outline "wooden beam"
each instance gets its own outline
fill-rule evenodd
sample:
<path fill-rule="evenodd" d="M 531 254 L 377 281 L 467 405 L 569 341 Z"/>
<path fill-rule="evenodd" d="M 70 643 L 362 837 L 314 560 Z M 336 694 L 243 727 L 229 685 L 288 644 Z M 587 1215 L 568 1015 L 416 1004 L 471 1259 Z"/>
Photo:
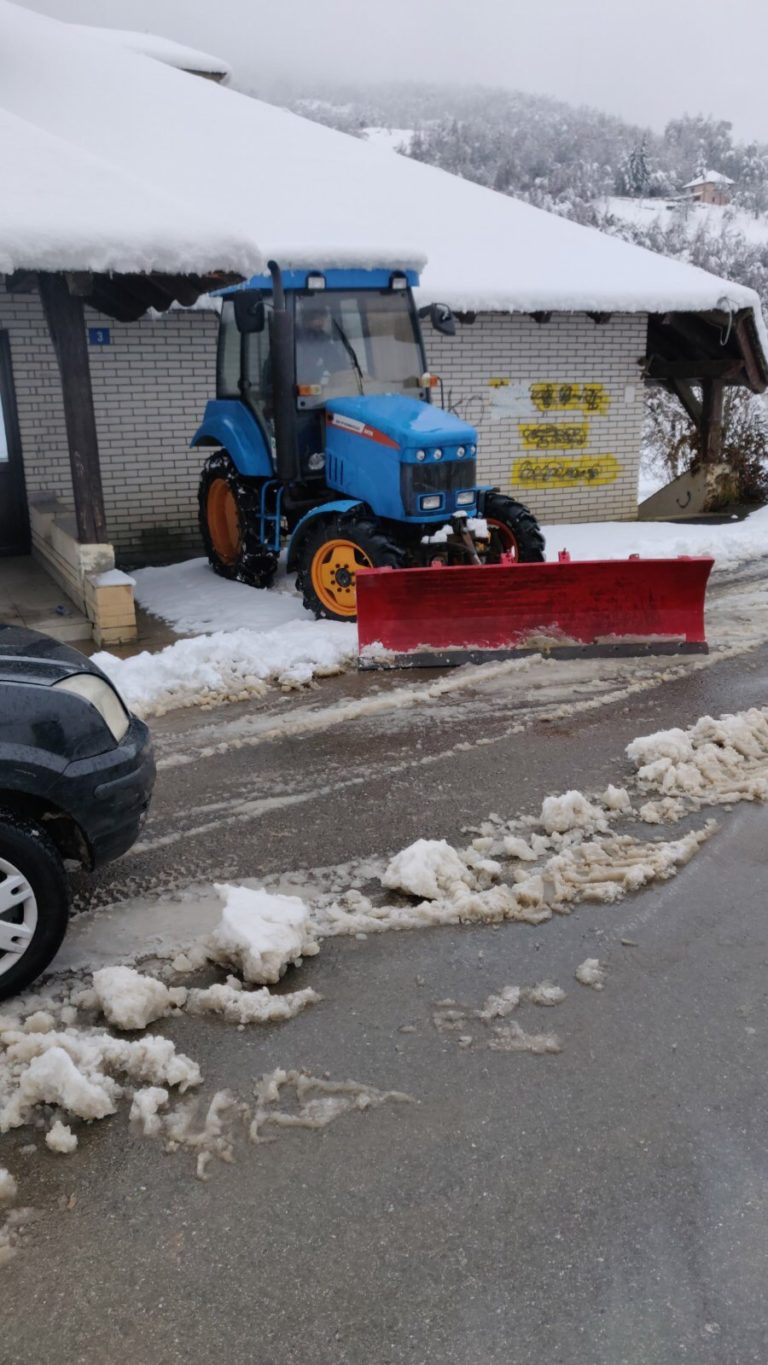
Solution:
<path fill-rule="evenodd" d="M 702 418 L 702 403 L 693 392 L 688 382 L 680 379 L 670 379 L 668 386 L 670 391 L 674 393 L 682 405 L 696 429 L 700 431 Z"/>
<path fill-rule="evenodd" d="M 722 452 L 723 382 L 717 379 L 705 380 L 703 387 L 703 397 L 701 423 L 701 444 L 702 460 L 704 464 L 713 464 L 720 461 Z"/>
<path fill-rule="evenodd" d="M 552 311 L 547 311 L 538 310 L 531 313 L 531 316 L 538 325 L 548 324 L 551 320 L 552 316 Z"/>
<path fill-rule="evenodd" d="M 587 317 L 596 325 L 605 325 L 610 322 L 613 315 L 609 312 L 595 312 L 591 311 L 587 313 Z"/>
<path fill-rule="evenodd" d="M 107 539 L 106 523 L 83 306 L 82 300 L 71 295 L 63 274 L 39 273 L 39 290 L 60 373 L 74 497 L 78 538 L 81 543 L 104 543 Z"/>
<path fill-rule="evenodd" d="M 706 379 L 720 379 L 726 381 L 735 381 L 743 372 L 742 359 L 713 360 L 709 359 L 691 359 L 673 360 L 653 355 L 648 358 L 646 366 L 647 378 L 668 381 L 675 379 L 694 382 Z"/>

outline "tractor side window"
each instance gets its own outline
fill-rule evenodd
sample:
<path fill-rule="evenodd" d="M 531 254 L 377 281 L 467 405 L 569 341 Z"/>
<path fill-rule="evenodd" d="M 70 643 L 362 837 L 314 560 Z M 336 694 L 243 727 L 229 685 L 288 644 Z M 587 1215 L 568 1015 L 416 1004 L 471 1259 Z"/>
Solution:
<path fill-rule="evenodd" d="M 222 398 L 238 398 L 240 394 L 239 382 L 240 378 L 240 334 L 235 321 L 233 302 L 228 299 L 223 301 L 219 330 L 217 360 L 217 397 Z"/>
<path fill-rule="evenodd" d="M 271 302 L 265 301 L 265 325 L 262 331 L 254 333 L 247 333 L 242 336 L 242 395 L 267 424 L 272 421 L 273 414 L 272 373 L 270 351 L 270 321 L 272 310 Z"/>

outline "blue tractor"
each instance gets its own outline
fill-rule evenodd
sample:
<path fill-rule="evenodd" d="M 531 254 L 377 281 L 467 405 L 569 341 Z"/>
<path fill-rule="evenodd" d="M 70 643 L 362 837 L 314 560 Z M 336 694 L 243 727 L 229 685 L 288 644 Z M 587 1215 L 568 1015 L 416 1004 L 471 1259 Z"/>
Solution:
<path fill-rule="evenodd" d="M 270 261 L 268 274 L 223 291 L 217 363 L 217 397 L 209 403 L 191 445 L 215 448 L 204 465 L 199 492 L 200 527 L 210 563 L 217 574 L 258 587 L 270 586 L 287 535 L 289 571 L 294 571 L 306 607 L 320 617 L 348 621 L 356 618 L 356 574 L 359 567 L 418 567 L 439 561 L 449 564 L 499 563 L 503 554 L 527 562 L 543 560 L 544 540 L 531 511 L 494 489 L 476 484 L 476 429 L 430 401 L 435 380 L 428 374 L 418 312 L 412 294 L 415 272 L 374 269 L 282 270 Z M 456 326 L 449 309 L 439 303 L 426 310 L 437 329 L 452 334 Z"/>

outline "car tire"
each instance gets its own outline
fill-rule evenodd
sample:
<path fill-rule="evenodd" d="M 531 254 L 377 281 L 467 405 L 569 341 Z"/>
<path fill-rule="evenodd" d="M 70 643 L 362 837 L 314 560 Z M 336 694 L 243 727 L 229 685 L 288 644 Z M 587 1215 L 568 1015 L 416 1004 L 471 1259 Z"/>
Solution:
<path fill-rule="evenodd" d="M 0 813 L 0 1001 L 24 989 L 42 973 L 54 957 L 65 935 L 69 913 L 69 891 L 66 873 L 60 854 L 44 830 L 33 822 L 4 811 Z M 9 946 L 11 932 L 21 951 Z M 18 934 L 5 926 L 18 926 Z"/>

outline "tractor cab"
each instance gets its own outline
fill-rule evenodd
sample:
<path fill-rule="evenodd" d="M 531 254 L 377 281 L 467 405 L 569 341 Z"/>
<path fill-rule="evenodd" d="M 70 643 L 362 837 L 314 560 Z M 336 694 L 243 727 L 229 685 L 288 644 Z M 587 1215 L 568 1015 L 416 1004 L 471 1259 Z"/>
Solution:
<path fill-rule="evenodd" d="M 420 326 L 411 289 L 417 278 L 414 273 L 377 270 L 330 270 L 326 272 L 286 271 L 281 275 L 290 335 L 289 376 L 278 375 L 272 351 L 274 292 L 270 276 L 255 277 L 223 294 L 217 365 L 217 401 L 242 403 L 257 423 L 264 447 L 278 472 L 277 438 L 275 421 L 277 386 L 287 378 L 293 405 L 293 449 L 287 462 L 292 484 L 308 484 L 306 490 L 294 486 L 293 495 L 309 494 L 325 478 L 325 408 L 329 399 L 398 393 L 429 402 L 430 390 Z"/>

